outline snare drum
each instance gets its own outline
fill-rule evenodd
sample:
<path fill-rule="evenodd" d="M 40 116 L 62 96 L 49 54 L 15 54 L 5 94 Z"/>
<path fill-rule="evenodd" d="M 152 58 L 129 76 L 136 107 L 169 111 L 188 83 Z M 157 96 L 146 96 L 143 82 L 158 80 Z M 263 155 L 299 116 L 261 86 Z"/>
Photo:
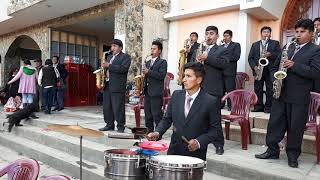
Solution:
<path fill-rule="evenodd" d="M 188 156 L 172 155 L 160 155 L 152 157 L 149 161 L 148 166 L 148 171 L 149 179 L 152 180 L 202 180 L 203 178 L 203 171 L 205 167 L 205 163 L 206 162 L 201 159 L 193 157 Z"/>
<path fill-rule="evenodd" d="M 105 177 L 112 179 L 131 180 L 145 180 L 146 178 L 146 159 L 145 157 L 140 155 L 135 151 L 134 151 L 127 149 L 113 149 L 105 151 L 105 160 L 106 164 L 105 171 Z"/>

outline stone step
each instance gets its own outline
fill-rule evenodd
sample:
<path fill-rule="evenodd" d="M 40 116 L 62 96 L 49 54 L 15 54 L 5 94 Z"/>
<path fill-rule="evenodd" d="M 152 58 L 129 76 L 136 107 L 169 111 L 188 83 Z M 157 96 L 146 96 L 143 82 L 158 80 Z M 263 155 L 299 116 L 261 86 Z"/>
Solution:
<path fill-rule="evenodd" d="M 0 144 L 17 152 L 22 153 L 27 156 L 41 161 L 50 166 L 58 170 L 75 177 L 79 178 L 79 158 L 47 146 L 41 144 L 22 137 L 17 137 L 16 135 L 4 132 L 0 137 Z M 88 180 L 105 180 L 104 173 L 104 166 L 92 162 L 84 161 L 83 170 L 83 179 Z"/>

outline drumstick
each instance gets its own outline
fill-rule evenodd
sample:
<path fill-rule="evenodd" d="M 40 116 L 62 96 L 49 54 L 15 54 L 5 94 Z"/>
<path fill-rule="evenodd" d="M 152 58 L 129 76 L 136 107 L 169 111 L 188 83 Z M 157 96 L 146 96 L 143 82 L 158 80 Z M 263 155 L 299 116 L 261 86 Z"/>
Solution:
<path fill-rule="evenodd" d="M 189 144 L 189 142 L 185 136 L 181 136 L 182 140 L 187 144 Z"/>

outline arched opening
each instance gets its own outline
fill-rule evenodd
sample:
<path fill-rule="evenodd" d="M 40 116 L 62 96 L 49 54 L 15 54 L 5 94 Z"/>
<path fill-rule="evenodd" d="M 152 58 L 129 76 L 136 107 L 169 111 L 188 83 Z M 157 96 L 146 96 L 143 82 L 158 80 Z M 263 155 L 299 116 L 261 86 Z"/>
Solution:
<path fill-rule="evenodd" d="M 7 82 L 9 74 L 10 71 L 14 68 L 19 68 L 22 61 L 22 60 L 26 59 L 33 60 L 40 58 L 41 58 L 41 51 L 38 45 L 31 37 L 24 35 L 17 37 L 10 46 L 5 56 L 5 60 L 4 67 L 5 65 L 4 72 L 4 78 L 5 82 Z"/>
<path fill-rule="evenodd" d="M 289 0 L 286 7 L 282 20 L 281 27 L 282 34 L 282 38 L 281 40 L 283 45 L 285 45 L 294 35 L 294 26 L 296 22 L 300 19 L 304 18 L 308 18 L 313 19 L 320 16 L 320 4 L 319 0 Z"/>

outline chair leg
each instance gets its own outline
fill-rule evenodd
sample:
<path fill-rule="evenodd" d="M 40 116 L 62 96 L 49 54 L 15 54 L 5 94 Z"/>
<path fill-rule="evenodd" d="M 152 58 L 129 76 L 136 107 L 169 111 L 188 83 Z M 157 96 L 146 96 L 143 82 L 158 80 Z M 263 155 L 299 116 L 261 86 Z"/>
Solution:
<path fill-rule="evenodd" d="M 225 120 L 225 134 L 226 140 L 227 140 L 231 139 L 229 138 L 230 128 L 230 122 L 226 122 Z"/>
<path fill-rule="evenodd" d="M 139 105 L 135 106 L 134 105 L 134 109 L 133 107 L 135 115 L 136 127 L 140 127 L 141 117 L 140 113 L 141 109 Z"/>
<path fill-rule="evenodd" d="M 245 150 L 249 149 L 248 148 L 248 134 L 249 136 L 248 130 L 249 132 L 248 127 L 247 123 L 248 125 L 248 123 L 245 121 L 238 123 L 240 124 L 241 138 L 242 149 Z"/>
<path fill-rule="evenodd" d="M 316 143 L 315 141 L 316 145 L 316 149 L 317 159 L 317 164 L 320 164 L 320 130 L 318 127 L 316 134 Z"/>

